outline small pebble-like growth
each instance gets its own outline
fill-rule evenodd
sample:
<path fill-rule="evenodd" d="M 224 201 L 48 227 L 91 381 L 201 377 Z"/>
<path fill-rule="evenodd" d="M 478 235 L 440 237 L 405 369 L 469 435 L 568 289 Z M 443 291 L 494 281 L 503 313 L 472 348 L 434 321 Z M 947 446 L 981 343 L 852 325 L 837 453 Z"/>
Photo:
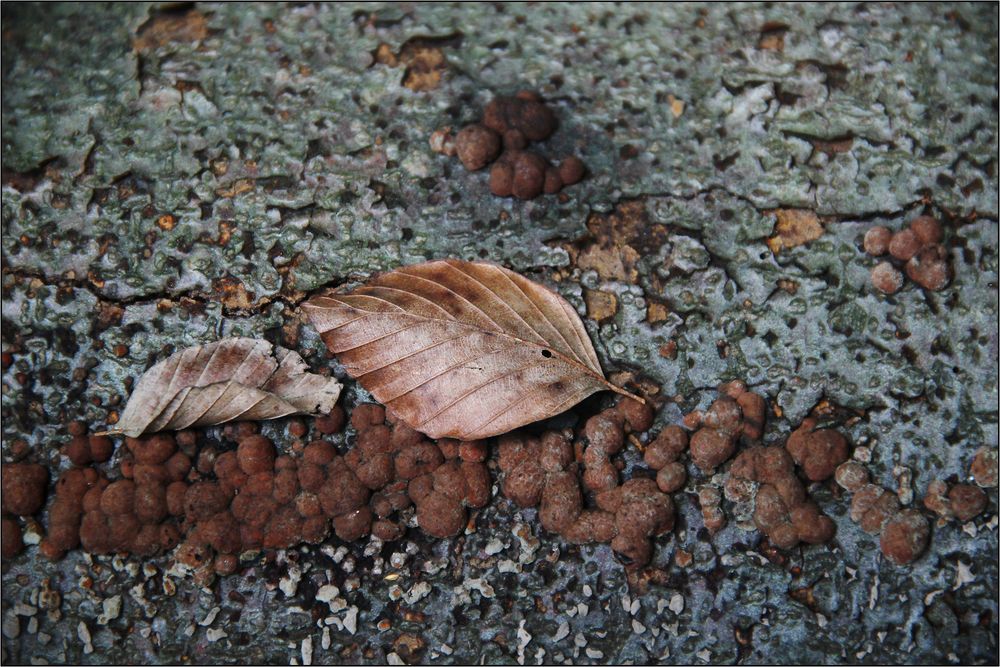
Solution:
<path fill-rule="evenodd" d="M 576 184 L 586 176 L 586 165 L 576 156 L 565 157 L 558 165 L 551 164 L 543 155 L 527 149 L 530 144 L 546 140 L 556 131 L 558 124 L 555 114 L 544 102 L 538 94 L 532 91 L 521 91 L 513 96 L 499 96 L 490 101 L 485 108 L 480 122 L 467 125 L 453 137 L 449 126 L 434 131 L 430 137 L 430 147 L 435 152 L 449 156 L 457 155 L 468 171 L 477 171 L 491 164 L 489 175 L 489 189 L 495 196 L 506 197 L 512 196 L 524 200 L 534 199 L 543 194 L 556 194 L 567 186 Z"/>
<path fill-rule="evenodd" d="M 940 222 L 933 217 L 924 215 L 913 219 L 907 227 L 894 233 L 882 226 L 876 226 L 869 229 L 864 236 L 863 246 L 866 253 L 878 257 L 888 254 L 891 258 L 877 264 L 871 271 L 871 279 L 874 287 L 885 294 L 893 294 L 903 287 L 904 281 L 903 273 L 897 267 L 901 266 L 910 280 L 926 289 L 934 291 L 943 289 L 952 279 L 952 269 L 947 250 L 942 244 L 944 234 Z"/>
<path fill-rule="evenodd" d="M 925 551 L 930 538 L 930 525 L 926 518 L 916 509 L 902 509 L 896 494 L 868 481 L 868 472 L 856 461 L 846 461 L 838 466 L 834 474 L 835 480 L 845 490 L 853 494 L 850 507 L 850 518 L 868 533 L 879 535 L 881 553 L 897 565 L 904 565 L 913 562 Z M 933 499 L 927 507 L 934 505 Z M 933 488 L 928 492 L 933 493 Z"/>

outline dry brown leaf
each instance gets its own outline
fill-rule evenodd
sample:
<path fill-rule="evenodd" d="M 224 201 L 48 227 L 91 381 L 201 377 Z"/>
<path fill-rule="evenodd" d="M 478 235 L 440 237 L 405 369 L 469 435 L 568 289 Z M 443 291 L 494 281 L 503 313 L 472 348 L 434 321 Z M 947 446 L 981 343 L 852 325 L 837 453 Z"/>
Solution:
<path fill-rule="evenodd" d="M 592 344 L 575 310 L 560 295 L 507 269 L 488 263 L 442 260 L 402 268 L 381 275 L 349 294 L 325 293 L 302 305 L 330 350 L 335 353 L 351 375 L 409 426 L 434 438 L 447 437 L 470 440 L 494 436 L 562 412 L 593 393 L 607 389 L 629 395 L 605 380 Z"/>
<path fill-rule="evenodd" d="M 266 420 L 293 414 L 317 414 L 331 411 L 339 396 L 341 385 L 336 379 L 310 373 L 301 357 L 293 351 L 273 346 L 266 341 L 239 337 L 181 350 L 150 368 L 139 381 L 113 433 L 136 437 L 144 433 L 218 424 L 234 420 Z"/>

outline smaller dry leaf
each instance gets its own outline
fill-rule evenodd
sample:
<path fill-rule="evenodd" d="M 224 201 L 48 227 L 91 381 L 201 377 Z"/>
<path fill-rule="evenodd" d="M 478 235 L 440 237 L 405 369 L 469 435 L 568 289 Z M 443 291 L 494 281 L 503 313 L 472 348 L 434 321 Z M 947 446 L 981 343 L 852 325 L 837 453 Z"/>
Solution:
<path fill-rule="evenodd" d="M 273 346 L 266 341 L 247 338 L 229 338 L 218 342 L 184 349 L 153 366 L 140 379 L 115 429 L 108 432 L 137 437 L 145 433 L 219 424 L 234 420 L 267 420 L 294 414 L 316 414 L 330 412 L 339 397 L 341 385 L 336 379 L 310 373 L 301 357 L 291 350 Z"/>

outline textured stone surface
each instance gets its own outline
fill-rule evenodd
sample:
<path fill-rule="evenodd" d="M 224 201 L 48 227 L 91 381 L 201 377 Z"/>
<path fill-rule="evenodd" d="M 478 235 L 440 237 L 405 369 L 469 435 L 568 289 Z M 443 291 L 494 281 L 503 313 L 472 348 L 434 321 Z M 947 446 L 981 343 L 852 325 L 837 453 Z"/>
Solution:
<path fill-rule="evenodd" d="M 894 490 L 893 466 L 911 468 L 918 497 L 935 477 L 964 478 L 975 449 L 997 443 L 997 13 L 993 5 L 578 5 L 200 5 L 162 12 L 145 5 L 5 5 L 3 32 L 3 353 L 3 452 L 25 439 L 33 461 L 55 460 L 69 418 L 103 425 L 123 404 L 132 379 L 167 351 L 229 335 L 261 336 L 301 351 L 315 370 L 332 365 L 313 330 L 298 326 L 297 302 L 319 286 L 362 280 L 372 272 L 443 255 L 492 260 L 553 285 L 585 315 L 585 289 L 614 295 L 618 310 L 588 325 L 606 371 L 642 370 L 672 398 L 658 418 L 663 425 L 711 402 L 718 382 L 740 377 L 780 408 L 764 440 L 778 444 L 822 399 L 856 412 L 844 432 L 870 450 L 873 481 Z M 179 578 L 174 596 L 164 594 L 163 558 L 151 574 L 77 552 L 51 565 L 31 546 L 4 571 L 3 625 L 46 579 L 62 593 L 61 619 L 40 614 L 36 633 L 22 614 L 19 636 L 4 642 L 5 661 L 286 661 L 310 651 L 315 661 L 382 661 L 424 639 L 423 659 L 449 662 L 574 661 L 997 662 L 997 491 L 973 527 L 935 526 L 928 554 L 909 567 L 893 567 L 847 515 L 848 501 L 823 487 L 813 496 L 839 529 L 831 547 L 809 547 L 777 563 L 758 555 L 758 536 L 731 525 L 709 542 L 693 494 L 677 494 L 679 533 L 658 538 L 656 558 L 670 578 L 644 595 L 634 616 L 624 609 L 625 575 L 607 547 L 569 547 L 544 534 L 533 557 L 531 535 L 512 533 L 519 513 L 498 498 L 478 517 L 476 532 L 451 542 L 416 541 L 400 569 L 387 562 L 406 540 L 374 556 L 352 545 L 357 574 L 315 548 L 252 564 L 208 593 Z M 580 155 L 591 175 L 559 196 L 521 202 L 490 196 L 486 173 L 471 174 L 427 145 L 431 131 L 472 121 L 492 95 L 537 88 L 557 111 L 561 127 L 545 145 L 547 155 Z M 862 236 L 874 224 L 896 229 L 923 212 L 940 217 L 956 278 L 943 292 L 925 292 L 910 282 L 890 297 L 872 289 Z M 772 252 L 778 208 L 823 229 L 820 237 Z M 327 603 L 316 598 L 330 580 L 346 601 L 323 631 Z M 122 595 L 121 616 L 98 625 L 103 599 Z M 412 592 L 424 581 L 431 593 L 394 602 L 392 585 Z M 295 571 L 301 579 L 290 597 L 277 584 Z M 687 569 L 672 564 L 678 548 L 694 555 Z M 280 421 L 264 428 L 277 439 L 286 437 Z M 445 566 L 431 575 L 422 566 L 436 558 Z M 365 398 L 350 382 L 347 402 Z M 538 532 L 534 511 L 520 516 Z"/>

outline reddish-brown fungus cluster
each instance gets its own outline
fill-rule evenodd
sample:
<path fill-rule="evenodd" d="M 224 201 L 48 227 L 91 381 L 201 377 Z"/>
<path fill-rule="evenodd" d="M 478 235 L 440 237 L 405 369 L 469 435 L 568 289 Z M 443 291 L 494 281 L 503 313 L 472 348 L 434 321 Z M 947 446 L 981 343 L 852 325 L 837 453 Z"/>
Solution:
<path fill-rule="evenodd" d="M 543 141 L 554 133 L 558 123 L 554 113 L 534 91 L 521 91 L 511 97 L 495 97 L 486 107 L 480 122 L 466 126 L 453 137 L 450 128 L 442 128 L 431 134 L 430 143 L 432 150 L 450 156 L 457 156 L 468 171 L 477 171 L 492 163 L 489 180 L 491 192 L 498 196 L 514 196 L 520 199 L 533 199 L 542 194 L 555 194 L 564 187 L 577 183 L 584 177 L 586 168 L 578 157 L 567 157 L 557 166 L 551 164 L 543 155 L 527 149 L 530 143 Z"/>
<path fill-rule="evenodd" d="M 502 436 L 498 444 L 499 467 L 504 474 L 502 493 L 521 507 L 538 507 L 541 526 L 573 543 L 610 542 L 613 549 L 631 566 L 638 567 L 648 563 L 652 552 L 651 538 L 671 530 L 674 522 L 674 509 L 670 497 L 660 489 L 653 478 L 637 476 L 623 483 L 619 482 L 618 455 L 625 445 L 626 433 L 643 433 L 653 424 L 653 407 L 627 398 L 616 406 L 590 417 L 574 441 L 572 431 L 548 431 L 538 437 L 517 433 Z"/>
<path fill-rule="evenodd" d="M 884 555 L 897 564 L 906 564 L 918 558 L 926 548 L 930 532 L 929 523 L 921 513 L 914 509 L 903 509 L 896 494 L 870 482 L 868 471 L 859 463 L 853 460 L 842 463 L 835 472 L 835 479 L 840 486 L 853 495 L 850 508 L 850 518 L 866 532 L 880 536 L 880 548 Z"/>
<path fill-rule="evenodd" d="M 357 437 L 345 453 L 323 438 L 305 442 L 310 429 L 299 419 L 289 420 L 290 452 L 282 455 L 252 422 L 225 426 L 222 437 L 238 445 L 221 452 L 192 431 L 128 438 L 118 460 L 120 477 L 112 480 L 89 464 L 107 461 L 114 452 L 108 437 L 87 434 L 85 424 L 73 422 L 63 452 L 75 466 L 59 476 L 40 552 L 52 560 L 79 546 L 92 553 L 161 554 L 181 545 L 175 558 L 204 580 L 236 570 L 242 552 L 321 542 L 332 532 L 348 542 L 370 534 L 385 541 L 401 538 L 411 518 L 429 535 L 442 538 L 459 534 L 468 522 L 468 509 L 486 506 L 491 494 L 487 442 L 433 441 L 388 415 L 382 406 L 366 403 L 355 408 L 349 419 Z M 689 413 L 683 422 L 693 433 L 671 424 L 642 446 L 637 436 L 653 426 L 653 407 L 628 399 L 589 418 L 579 431 L 548 431 L 537 437 L 519 431 L 499 438 L 498 455 L 503 494 L 521 507 L 538 507 L 541 526 L 573 543 L 606 542 L 636 571 L 651 559 L 653 538 L 673 529 L 674 509 L 670 495 L 686 484 L 685 451 L 705 474 L 715 474 L 745 444 L 723 476 L 725 497 L 740 506 L 775 547 L 828 542 L 835 526 L 808 498 L 805 484 L 833 479 L 852 495 L 850 516 L 865 531 L 879 535 L 882 553 L 897 564 L 911 563 L 927 548 L 931 525 L 917 509 L 903 508 L 898 495 L 870 482 L 867 469 L 850 458 L 850 446 L 844 435 L 807 417 L 783 446 L 761 446 L 767 408 L 765 400 L 736 380 L 720 386 L 720 397 L 704 412 Z M 38 464 L 12 463 L 3 465 L 3 558 L 14 557 L 24 546 L 19 517 L 32 517 L 44 507 L 49 479 L 48 469 Z M 942 521 L 969 521 L 985 509 L 989 499 L 980 487 L 997 486 L 997 449 L 981 447 L 968 469 L 976 484 L 930 482 L 922 504 Z M 705 483 L 697 491 L 705 526 L 712 535 L 727 525 L 719 486 Z M 641 446 L 648 471 L 636 468 L 631 479 L 621 483 L 622 453 L 628 439 Z M 316 434 L 329 435 L 344 430 L 346 416 L 340 407 L 314 421 Z"/>
<path fill-rule="evenodd" d="M 967 522 L 985 510 L 988 504 L 988 498 L 983 489 L 997 486 L 998 472 L 998 454 L 996 449 L 981 447 L 975 454 L 970 466 L 969 473 L 976 484 L 961 483 L 951 486 L 942 480 L 934 480 L 928 486 L 924 499 L 925 507 L 938 515 L 942 523 L 954 519 L 963 522 Z"/>
<path fill-rule="evenodd" d="M 38 464 L 18 463 L 9 463 L 2 466 L 2 532 L 2 558 L 12 558 L 22 551 L 24 546 L 21 526 L 14 517 L 29 517 L 39 512 L 45 504 L 49 475 L 47 468 Z"/>
<path fill-rule="evenodd" d="M 484 442 L 431 441 L 399 422 L 387 423 L 384 407 L 368 403 L 355 408 L 350 418 L 357 435 L 354 445 L 343 455 L 328 440 L 300 441 L 309 432 L 302 420 L 291 420 L 292 454 L 279 454 L 272 441 L 259 434 L 256 423 L 227 425 L 222 434 L 238 446 L 221 452 L 209 444 L 200 447 L 194 431 L 129 438 L 118 465 L 120 478 L 112 481 L 88 463 L 106 461 L 112 453 L 104 436 L 88 435 L 81 424 L 70 425 L 72 438 L 63 451 L 74 465 L 59 478 L 40 550 L 54 560 L 80 545 L 90 553 L 130 552 L 140 556 L 154 556 L 180 546 L 176 559 L 205 577 L 235 571 L 240 553 L 265 548 L 286 548 L 302 542 L 319 543 L 332 531 L 346 542 L 371 534 L 384 540 L 396 539 L 405 532 L 407 518 L 400 513 L 415 504 L 417 524 L 434 537 L 450 537 L 466 527 L 466 507 L 480 507 L 488 503 L 491 487 Z M 43 507 L 49 471 L 41 465 L 9 464 L 3 466 L 4 557 L 14 556 L 23 548 L 20 525 L 8 515 L 31 516 Z M 339 407 L 314 422 L 318 433 L 329 434 L 342 430 L 346 417 Z"/>
<path fill-rule="evenodd" d="M 889 260 L 878 263 L 871 271 L 872 284 L 883 293 L 893 294 L 903 286 L 903 274 L 896 265 L 902 264 L 907 277 L 927 290 L 939 290 L 945 288 L 953 275 L 946 248 L 942 245 L 943 231 L 940 222 L 931 216 L 920 216 L 911 221 L 907 227 L 894 233 L 882 226 L 873 227 L 866 232 L 863 243 L 865 251 L 872 256 L 884 256 L 887 252 L 896 263 Z"/>

